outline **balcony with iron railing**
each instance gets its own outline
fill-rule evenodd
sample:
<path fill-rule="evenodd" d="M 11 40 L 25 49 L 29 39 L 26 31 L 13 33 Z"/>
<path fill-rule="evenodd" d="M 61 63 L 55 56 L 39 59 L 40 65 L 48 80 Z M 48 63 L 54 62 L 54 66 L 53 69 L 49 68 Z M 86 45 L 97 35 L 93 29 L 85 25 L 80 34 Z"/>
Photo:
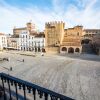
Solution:
<path fill-rule="evenodd" d="M 1 83 L 0 90 L 0 100 L 75 100 L 73 99 L 72 99 L 63 95 L 57 93 L 47 89 L 31 83 L 14 77 L 4 73 L 0 73 L 0 85 Z"/>

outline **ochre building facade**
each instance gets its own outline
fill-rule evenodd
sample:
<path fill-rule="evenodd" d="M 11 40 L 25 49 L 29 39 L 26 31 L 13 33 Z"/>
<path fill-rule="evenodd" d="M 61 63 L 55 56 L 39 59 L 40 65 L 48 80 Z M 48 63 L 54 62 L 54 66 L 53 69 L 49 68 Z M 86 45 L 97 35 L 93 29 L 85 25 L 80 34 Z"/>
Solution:
<path fill-rule="evenodd" d="M 59 49 L 64 33 L 64 25 L 65 25 L 62 21 L 60 22 L 51 22 L 45 23 L 45 33 L 44 31 L 45 35 L 45 46 L 46 52 L 58 53 L 60 51 L 60 47 Z"/>
<path fill-rule="evenodd" d="M 72 28 L 64 29 L 65 27 L 65 23 L 61 21 L 62 22 L 49 22 L 45 24 L 45 40 L 46 48 L 45 46 L 46 52 L 64 53 L 81 53 L 82 49 L 81 43 L 82 31 L 83 27 L 81 26 L 76 26 Z"/>
<path fill-rule="evenodd" d="M 76 27 L 65 29 L 64 32 L 65 30 L 64 34 L 65 33 L 61 44 L 60 47 L 60 52 L 63 53 L 81 53 L 82 49 L 81 43 L 82 31 L 83 27 L 81 26 L 74 26 Z"/>
<path fill-rule="evenodd" d="M 13 35 L 15 35 L 12 37 L 19 37 L 19 34 L 23 31 L 27 31 L 25 30 L 29 31 L 30 35 L 32 35 L 37 34 L 37 30 L 36 29 L 35 24 L 31 23 L 33 22 L 28 22 L 27 24 L 26 22 L 26 27 L 18 28 L 14 27 L 13 31 Z"/>

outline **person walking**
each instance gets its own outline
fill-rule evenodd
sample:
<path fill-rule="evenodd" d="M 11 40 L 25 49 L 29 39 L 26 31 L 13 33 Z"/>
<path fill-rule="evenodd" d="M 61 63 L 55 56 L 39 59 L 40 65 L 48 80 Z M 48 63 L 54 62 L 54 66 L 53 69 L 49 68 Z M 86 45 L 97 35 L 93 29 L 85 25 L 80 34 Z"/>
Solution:
<path fill-rule="evenodd" d="M 23 61 L 24 63 L 24 58 Z"/>

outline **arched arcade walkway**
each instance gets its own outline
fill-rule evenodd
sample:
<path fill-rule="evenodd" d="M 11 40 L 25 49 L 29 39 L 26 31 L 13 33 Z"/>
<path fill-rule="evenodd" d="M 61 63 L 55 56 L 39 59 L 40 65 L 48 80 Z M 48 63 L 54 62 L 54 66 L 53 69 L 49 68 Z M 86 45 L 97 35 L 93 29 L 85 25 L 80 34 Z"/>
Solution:
<path fill-rule="evenodd" d="M 62 47 L 62 51 L 67 51 L 67 48 L 66 47 Z"/>
<path fill-rule="evenodd" d="M 81 51 L 79 50 L 81 49 L 77 48 L 76 47 L 75 52 L 79 52 L 78 53 Z"/>
<path fill-rule="evenodd" d="M 74 48 L 70 47 L 68 50 L 68 53 L 74 53 Z"/>

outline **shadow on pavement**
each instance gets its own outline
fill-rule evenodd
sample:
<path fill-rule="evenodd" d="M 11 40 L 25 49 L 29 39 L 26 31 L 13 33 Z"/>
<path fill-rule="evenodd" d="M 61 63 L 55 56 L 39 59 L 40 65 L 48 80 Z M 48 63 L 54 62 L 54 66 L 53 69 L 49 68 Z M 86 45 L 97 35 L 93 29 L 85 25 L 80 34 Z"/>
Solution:
<path fill-rule="evenodd" d="M 78 59 L 84 60 L 95 61 L 100 62 L 100 56 L 92 54 L 60 54 L 60 56 L 69 57 L 69 58 Z"/>

